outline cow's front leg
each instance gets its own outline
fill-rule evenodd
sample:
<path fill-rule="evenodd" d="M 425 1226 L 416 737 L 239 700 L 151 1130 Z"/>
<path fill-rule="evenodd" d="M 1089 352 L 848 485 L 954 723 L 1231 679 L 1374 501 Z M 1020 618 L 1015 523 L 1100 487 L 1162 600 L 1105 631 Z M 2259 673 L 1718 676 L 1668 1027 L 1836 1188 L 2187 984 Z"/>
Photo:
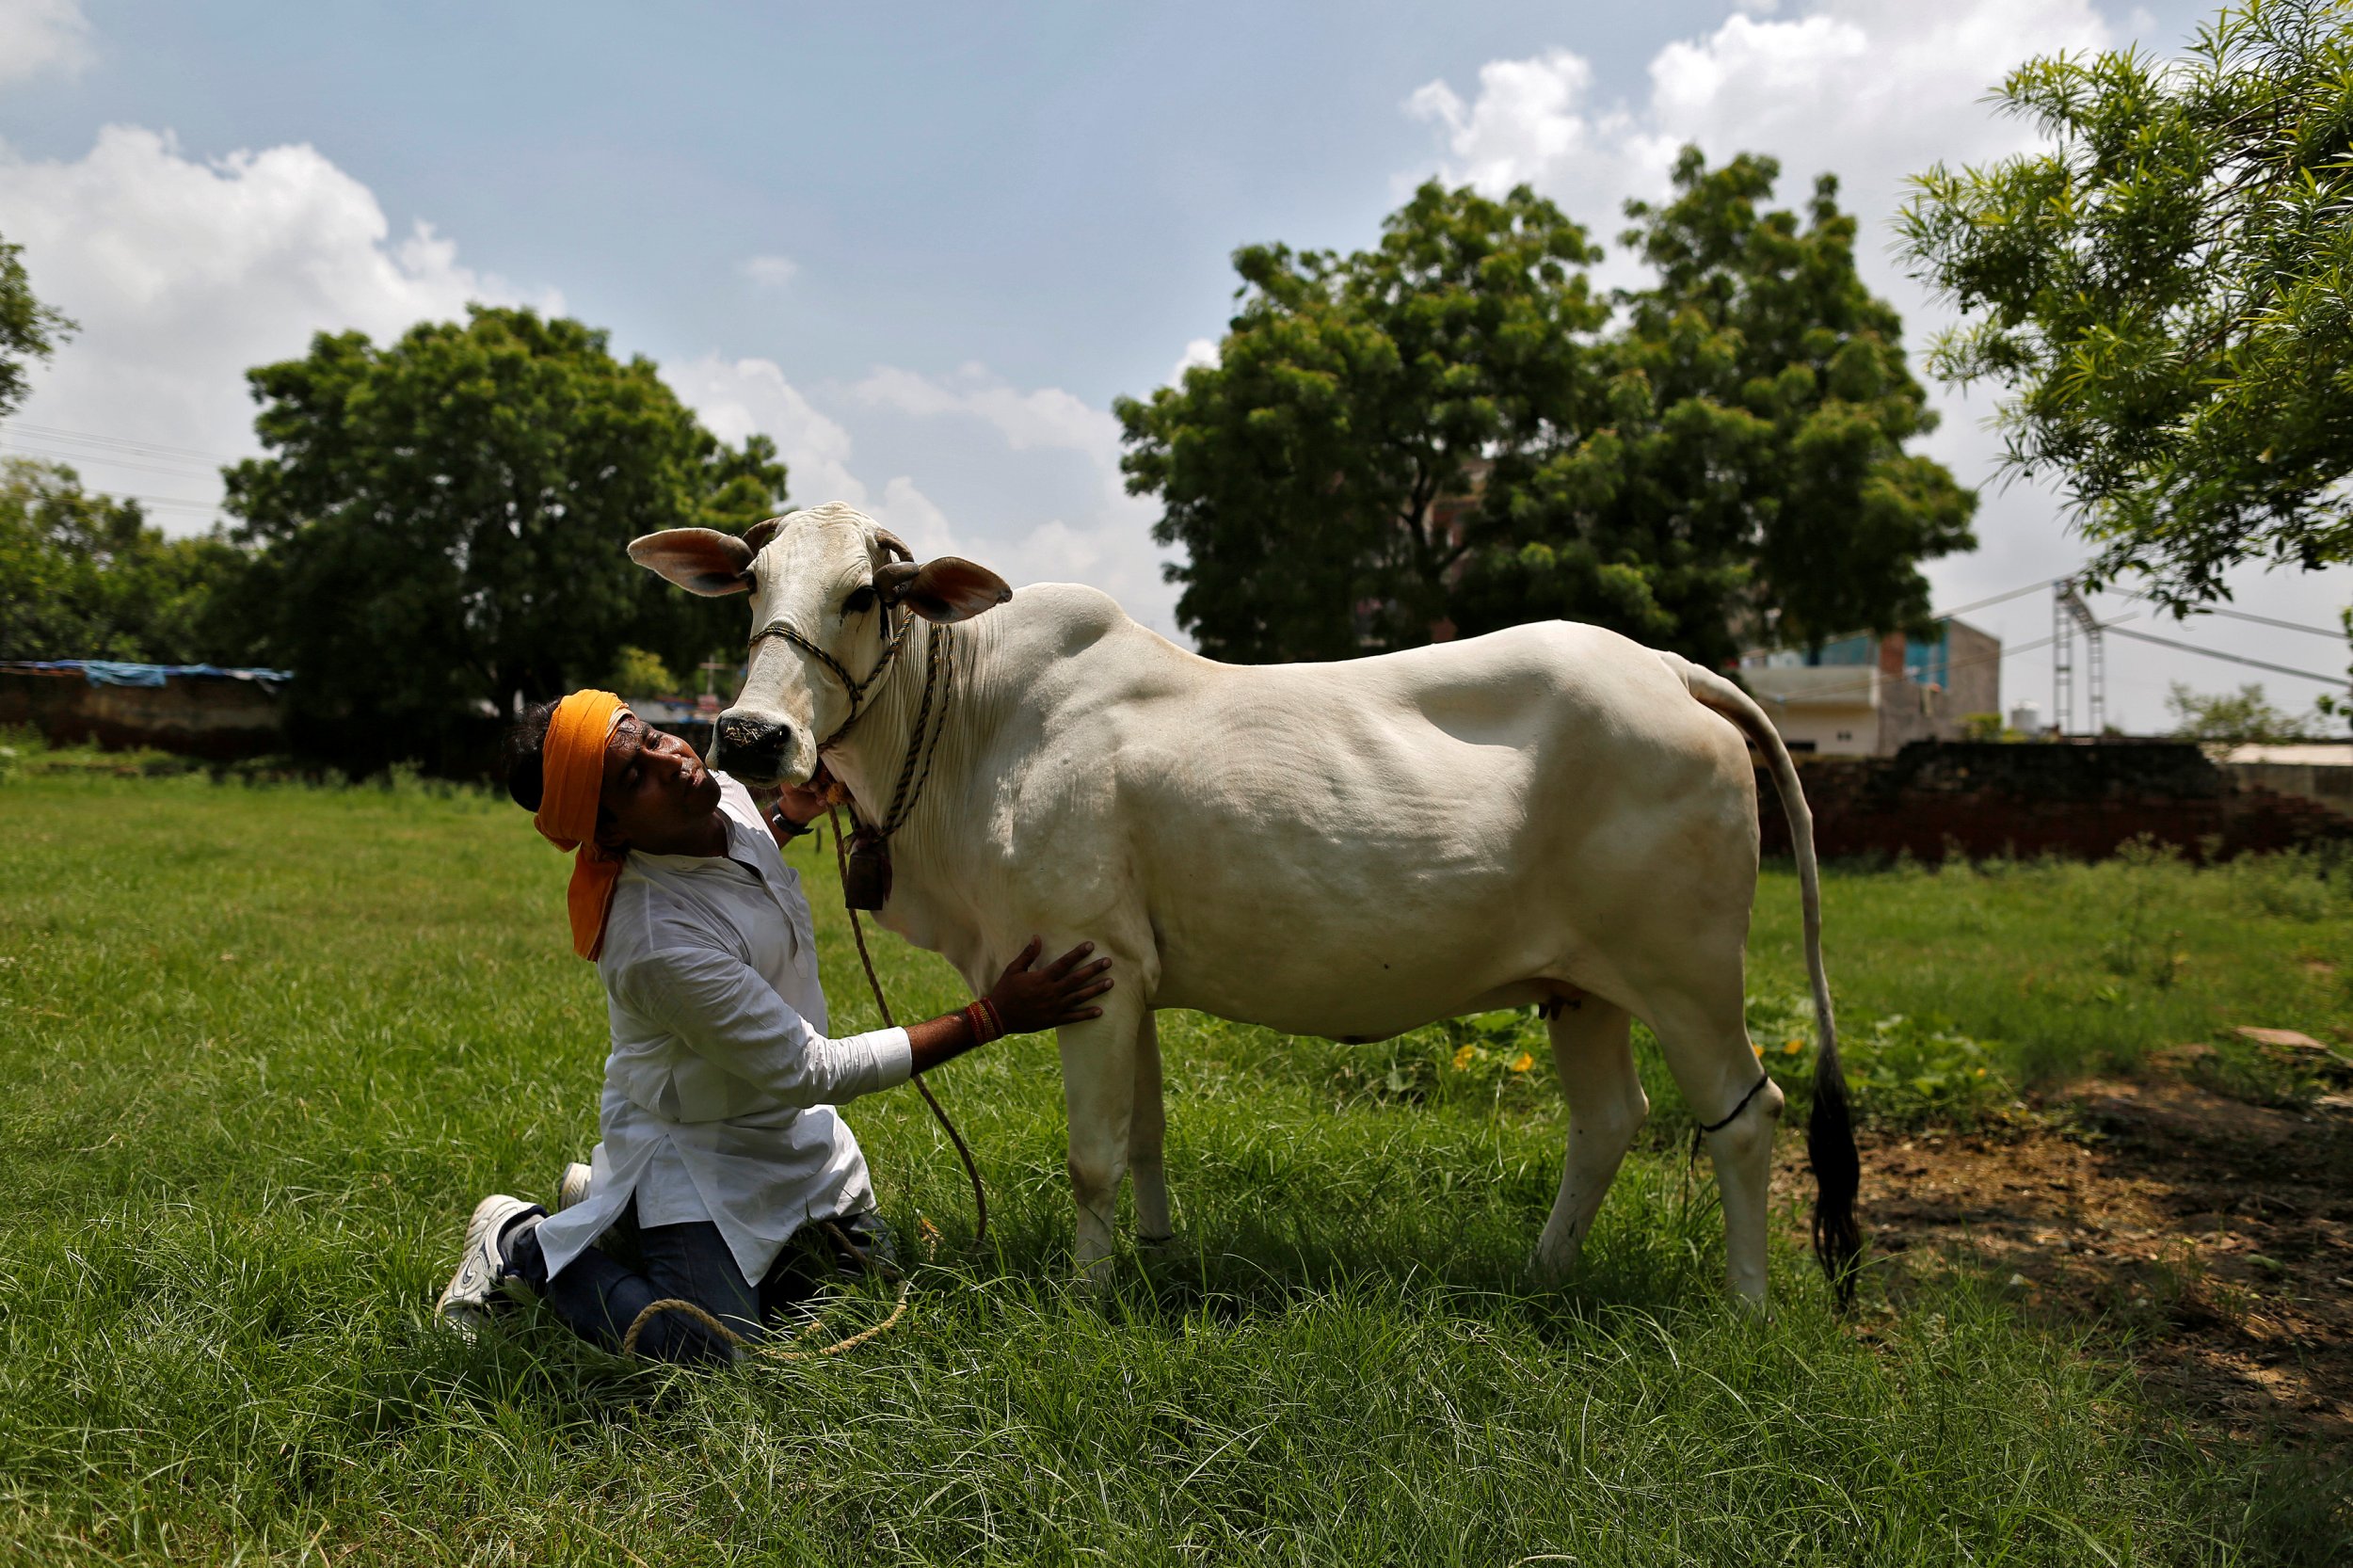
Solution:
<path fill-rule="evenodd" d="M 1068 1127 L 1068 1167 L 1076 1210 L 1075 1264 L 1082 1278 L 1097 1287 L 1108 1282 L 1114 1247 L 1114 1220 L 1118 1185 L 1128 1166 L 1136 1099 L 1138 1033 L 1147 1016 L 1139 994 L 1128 982 L 1134 969 L 1115 961 L 1112 972 L 1118 985 L 1100 1000 L 1102 1016 L 1058 1028 L 1058 1041 L 1063 1069 Z"/>

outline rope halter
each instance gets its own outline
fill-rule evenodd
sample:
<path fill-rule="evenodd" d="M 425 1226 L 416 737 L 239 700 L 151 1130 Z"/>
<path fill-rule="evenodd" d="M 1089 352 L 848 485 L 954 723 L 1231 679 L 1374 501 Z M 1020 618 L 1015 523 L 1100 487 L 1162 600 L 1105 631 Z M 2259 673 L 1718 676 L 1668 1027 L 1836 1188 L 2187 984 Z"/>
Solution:
<path fill-rule="evenodd" d="M 836 744 L 864 712 L 865 697 L 889 669 L 905 642 L 918 616 L 911 611 L 904 611 L 896 631 L 891 634 L 876 662 L 863 680 L 854 680 L 843 664 L 780 617 L 754 633 L 747 643 L 747 657 L 765 638 L 776 637 L 789 642 L 826 666 L 842 685 L 850 703 L 850 712 L 833 733 L 818 744 L 821 752 Z"/>

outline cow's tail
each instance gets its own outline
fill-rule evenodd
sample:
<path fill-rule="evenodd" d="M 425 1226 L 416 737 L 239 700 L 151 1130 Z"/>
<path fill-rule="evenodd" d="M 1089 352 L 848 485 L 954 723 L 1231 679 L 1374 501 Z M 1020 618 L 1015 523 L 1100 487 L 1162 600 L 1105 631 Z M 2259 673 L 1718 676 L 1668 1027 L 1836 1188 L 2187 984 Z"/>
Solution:
<path fill-rule="evenodd" d="M 1838 1054 L 1833 1006 L 1821 952 L 1819 883 L 1811 816 L 1791 756 L 1765 712 L 1736 683 L 1672 653 L 1660 654 L 1697 701 L 1732 721 L 1767 759 L 1787 817 L 1801 886 L 1805 952 L 1820 1042 L 1807 1134 L 1808 1158 L 1817 1187 L 1813 1221 L 1813 1247 L 1842 1307 L 1851 1303 L 1862 1248 L 1856 1210 L 1860 1168 L 1849 1103 Z"/>

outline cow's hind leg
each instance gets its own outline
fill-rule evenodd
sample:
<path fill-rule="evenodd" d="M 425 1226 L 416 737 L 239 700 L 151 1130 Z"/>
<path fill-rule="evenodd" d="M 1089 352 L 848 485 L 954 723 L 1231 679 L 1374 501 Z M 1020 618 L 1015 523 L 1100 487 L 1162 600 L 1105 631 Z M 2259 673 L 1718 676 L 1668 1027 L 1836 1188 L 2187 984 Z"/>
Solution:
<path fill-rule="evenodd" d="M 1068 1170 L 1076 1209 L 1075 1263 L 1082 1278 L 1096 1285 L 1107 1283 L 1114 1249 L 1114 1221 L 1118 1189 L 1129 1158 L 1138 1084 L 1136 1058 L 1139 1030 L 1146 1017 L 1132 987 L 1124 984 L 1101 998 L 1102 1016 L 1058 1029 L 1068 1126 Z M 1117 964 L 1113 971 L 1124 983 L 1133 969 Z"/>
<path fill-rule="evenodd" d="M 1134 1052 L 1134 1097 L 1128 1146 L 1128 1168 L 1133 1187 L 1139 1242 L 1147 1245 L 1162 1244 L 1174 1239 L 1164 1167 L 1165 1115 L 1160 1056 L 1157 1035 L 1156 1014 L 1147 1009 L 1137 1025 Z"/>
<path fill-rule="evenodd" d="M 1596 1215 L 1634 1136 L 1647 1116 L 1648 1104 L 1636 1072 L 1630 1044 L 1630 1015 L 1623 1008 L 1588 995 L 1557 1002 L 1548 1025 L 1554 1060 L 1568 1104 L 1570 1128 L 1559 1195 L 1535 1250 L 1534 1268 L 1539 1277 L 1558 1282 L 1574 1270 Z"/>
<path fill-rule="evenodd" d="M 1714 965 L 1644 1010 L 1678 1084 L 1703 1128 L 1716 1125 L 1704 1137 L 1717 1176 L 1725 1224 L 1728 1283 L 1735 1294 L 1761 1306 L 1767 1285 L 1768 1190 L 1773 1137 L 1785 1096 L 1765 1075 L 1746 1032 L 1740 969 L 1737 951 L 1729 962 Z"/>

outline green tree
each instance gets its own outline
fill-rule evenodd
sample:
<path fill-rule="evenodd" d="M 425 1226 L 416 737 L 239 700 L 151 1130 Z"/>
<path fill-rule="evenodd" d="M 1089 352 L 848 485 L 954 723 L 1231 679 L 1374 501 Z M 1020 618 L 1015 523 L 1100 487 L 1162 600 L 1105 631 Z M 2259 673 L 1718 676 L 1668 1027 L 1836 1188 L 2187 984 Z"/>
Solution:
<path fill-rule="evenodd" d="M 1631 207 L 1628 241 L 1658 274 L 1656 287 L 1618 296 L 1618 325 L 1582 270 L 1600 254 L 1559 210 L 1523 187 L 1500 201 L 1428 184 L 1386 221 L 1379 248 L 1347 256 L 1256 246 L 1236 253 L 1241 302 L 1214 366 L 1196 367 L 1148 401 L 1120 400 L 1129 490 L 1161 497 L 1158 540 L 1187 548 L 1177 616 L 1211 656 L 1247 661 L 1345 657 L 1541 617 L 1588 619 L 1717 664 L 1745 636 L 1805 642 L 1916 625 L 1929 609 L 1918 561 L 1970 545 L 1971 497 L 1940 466 L 1901 450 L 1933 420 L 1903 360 L 1897 317 L 1853 273 L 1853 225 L 1824 181 L 1807 220 L 1761 209 L 1778 170 L 1770 159 L 1742 157 L 1712 171 L 1695 149 L 1680 159 L 1669 204 Z"/>
<path fill-rule="evenodd" d="M 2291 714 L 2271 705 L 2261 683 L 2243 684 L 2234 694 L 2201 694 L 2183 682 L 2171 682 L 2167 706 L 2176 721 L 2172 732 L 2177 737 L 2205 742 L 2276 744 L 2313 740 L 2324 733 L 2323 726 L 2312 716 Z"/>
<path fill-rule="evenodd" d="M 2317 699 L 2316 706 L 2320 713 L 2343 720 L 2353 720 L 2353 663 L 2348 663 L 2346 695 L 2324 694 Z M 2340 618 L 2348 647 L 2348 652 L 2353 652 L 2353 605 L 2340 611 Z"/>
<path fill-rule="evenodd" d="M 260 438 L 273 455 L 228 470 L 228 504 L 261 551 L 258 600 L 270 660 L 295 670 L 297 712 L 383 736 L 377 760 L 433 756 L 465 712 L 510 713 L 520 702 L 606 679 L 619 648 L 632 644 L 677 665 L 741 635 L 731 611 L 671 591 L 626 560 L 624 544 L 637 534 L 687 525 L 740 531 L 782 506 L 786 473 L 764 437 L 730 448 L 701 427 L 644 359 L 616 360 L 601 330 L 524 310 L 472 307 L 468 322 L 421 325 L 381 348 L 358 332 L 316 337 L 308 357 L 250 371 Z"/>
<path fill-rule="evenodd" d="M 104 659 L 164 663 L 243 663 L 249 650 L 238 626 L 247 555 L 219 535 L 169 539 L 146 523 L 137 504 L 86 492 L 71 467 L 19 458 L 0 463 L 0 659 Z"/>
<path fill-rule="evenodd" d="M 1499 201 L 1428 184 L 1387 220 L 1378 248 L 1346 256 L 1261 244 L 1236 252 L 1240 304 L 1215 365 L 1189 368 L 1180 386 L 1114 404 L 1129 447 L 1122 461 L 1130 492 L 1159 494 L 1164 509 L 1154 538 L 1187 549 L 1177 616 L 1209 655 L 1228 660 L 1331 659 L 1426 642 L 1449 607 L 1449 582 L 1470 546 L 1454 520 L 1487 453 L 1540 438 L 1553 410 L 1589 401 L 1591 334 L 1608 316 L 1580 268 L 1597 256 L 1581 229 L 1524 187 Z"/>
<path fill-rule="evenodd" d="M 11 413 L 20 406 L 28 387 L 25 366 L 28 360 L 48 358 L 59 340 L 72 332 L 75 324 L 34 296 L 26 271 L 21 261 L 22 248 L 0 239 L 0 418 Z"/>
<path fill-rule="evenodd" d="M 664 696 L 675 695 L 682 688 L 679 680 L 658 655 L 635 646 L 624 646 L 618 650 L 609 680 L 612 691 L 623 696 Z"/>
<path fill-rule="evenodd" d="M 1609 376 L 1597 407 L 1561 410 L 1542 438 L 1499 455 L 1474 530 L 1482 547 L 1458 598 L 1466 632 L 1552 616 L 1595 621 L 1716 665 L 1736 653 L 1739 640 L 1805 648 L 1856 632 L 1920 629 L 1930 606 L 1918 562 L 1971 547 L 1975 498 L 1938 462 L 1902 450 L 1936 422 L 1905 361 L 1898 314 L 1865 288 L 1853 266 L 1854 218 L 1837 209 L 1835 179 L 1820 177 L 1805 216 L 1767 208 L 1779 170 L 1774 159 L 1744 154 L 1711 169 L 1696 147 L 1683 150 L 1664 205 L 1630 202 L 1625 242 L 1657 275 L 1654 285 L 1617 296 L 1625 316 L 1604 345 Z"/>
<path fill-rule="evenodd" d="M 1977 168 L 1935 168 L 1918 178 L 1900 227 L 1916 275 L 1955 300 L 1972 318 L 1940 338 L 1929 362 L 1946 379 L 2001 387 L 2009 467 L 2062 480 L 2082 530 L 2097 546 L 2094 579 L 2144 573 L 2150 594 L 2180 610 L 2227 596 L 2222 572 L 2254 559 L 2312 568 L 2353 558 L 2345 485 L 2353 475 L 2353 14 L 2341 0 L 2251 0 L 2205 25 L 2185 59 L 2168 63 L 2136 51 L 2037 58 L 2010 73 L 1995 95 L 2003 110 L 2038 126 L 2047 149 Z"/>

